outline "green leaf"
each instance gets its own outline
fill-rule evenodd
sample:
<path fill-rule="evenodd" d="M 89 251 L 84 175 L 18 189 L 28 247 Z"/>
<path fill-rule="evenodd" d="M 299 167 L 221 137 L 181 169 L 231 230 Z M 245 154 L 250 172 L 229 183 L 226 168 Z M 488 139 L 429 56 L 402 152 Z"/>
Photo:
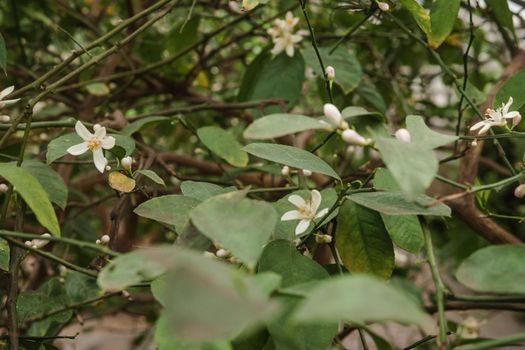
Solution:
<path fill-rule="evenodd" d="M 401 4 L 411 13 L 414 19 L 423 32 L 428 35 L 431 31 L 431 19 L 428 10 L 421 6 L 417 0 L 400 0 Z"/>
<path fill-rule="evenodd" d="M 335 82 L 341 86 L 345 93 L 349 93 L 359 85 L 363 75 L 360 63 L 352 51 L 340 45 L 333 53 L 330 53 L 332 47 L 321 47 L 319 50 L 325 66 L 330 66 L 334 67 L 336 73 Z M 314 49 L 310 44 L 304 52 L 305 60 L 318 76 L 324 78 L 324 73 L 321 68 L 320 64 Z"/>
<path fill-rule="evenodd" d="M 15 189 L 22 197 L 34 214 L 41 225 L 48 229 L 51 234 L 55 236 L 60 236 L 60 227 L 54 210 L 47 193 L 37 179 L 27 170 L 10 163 L 2 163 L 0 166 L 0 176 L 4 178 L 13 185 Z"/>
<path fill-rule="evenodd" d="M 143 128 L 152 124 L 155 124 L 163 122 L 170 121 L 171 119 L 167 117 L 161 116 L 152 116 L 150 117 L 142 118 L 138 120 L 131 123 L 121 130 L 120 132 L 124 135 L 130 136 Z"/>
<path fill-rule="evenodd" d="M 393 242 L 398 246 L 406 250 L 417 254 L 424 245 L 424 236 L 418 217 L 413 215 L 391 215 L 380 213 L 386 228 Z M 374 188 L 379 189 L 384 189 L 390 191 L 397 191 L 400 189 L 391 174 L 387 169 L 381 168 L 377 168 L 374 178 Z"/>
<path fill-rule="evenodd" d="M 162 248 L 148 248 L 121 255 L 114 259 L 102 269 L 97 278 L 97 282 L 100 287 L 105 290 L 122 290 L 127 287 L 147 281 L 151 281 L 162 274 L 166 271 L 166 264 L 150 259 L 145 259 L 146 254 L 153 254 L 162 250 Z"/>
<path fill-rule="evenodd" d="M 281 164 L 290 166 L 295 168 L 311 170 L 312 172 L 316 172 L 327 175 L 340 180 L 339 175 L 325 162 L 310 152 L 294 147 L 280 144 L 262 143 L 253 143 L 244 147 L 245 151 L 255 156 Z"/>
<path fill-rule="evenodd" d="M 516 40 L 514 24 L 513 23 L 513 15 L 509 8 L 509 4 L 507 1 L 491 0 L 486 0 L 487 5 L 489 6 L 493 13 L 496 20 L 502 27 L 507 28 L 511 32 L 514 37 L 514 40 Z"/>
<path fill-rule="evenodd" d="M 369 192 L 367 193 L 357 193 L 349 195 L 348 199 L 367 208 L 389 215 L 420 215 L 443 216 L 451 216 L 451 209 L 443 203 L 436 203 L 436 200 L 425 195 L 419 195 L 410 200 L 404 193 L 398 192 Z"/>
<path fill-rule="evenodd" d="M 382 96 L 375 86 L 367 82 L 362 82 L 357 88 L 357 93 L 366 101 L 381 113 L 385 113 L 387 108 L 386 103 Z"/>
<path fill-rule="evenodd" d="M 307 130 L 322 129 L 331 129 L 330 125 L 321 120 L 301 115 L 287 114 L 272 114 L 255 120 L 244 132 L 244 137 L 248 139 L 259 139 L 257 140 L 271 139 Z"/>
<path fill-rule="evenodd" d="M 460 6 L 460 0 L 433 0 L 432 6 L 430 14 L 431 26 L 431 32 L 427 35 L 430 47 L 434 49 L 438 48 L 445 40 L 452 31 L 457 17 Z"/>
<path fill-rule="evenodd" d="M 260 257 L 264 247 L 273 231 L 277 221 L 277 215 L 272 205 L 268 203 L 244 198 L 237 198 L 230 193 L 208 199 L 191 211 L 191 220 L 198 230 L 212 240 L 217 242 L 240 260 L 249 266 L 254 267 Z"/>
<path fill-rule="evenodd" d="M 418 146 L 432 149 L 449 144 L 457 140 L 458 136 L 440 134 L 432 130 L 425 124 L 424 120 L 421 116 L 409 115 L 406 119 L 407 128 L 410 133 L 411 137 L 411 142 L 418 145 Z"/>
<path fill-rule="evenodd" d="M 165 308 L 164 314 L 168 321 L 170 329 L 174 336 L 186 341 L 201 342 L 232 338 L 239 334 L 243 329 L 253 327 L 271 315 L 277 310 L 275 306 L 259 288 L 253 277 L 244 274 L 235 268 L 214 259 L 206 258 L 200 253 L 173 247 L 165 247 L 152 250 L 147 250 L 142 253 L 144 260 L 163 265 L 167 272 L 163 277 L 153 283 L 152 290 L 155 297 Z"/>
<path fill-rule="evenodd" d="M 242 0 L 242 7 L 243 11 L 249 11 L 253 9 L 259 4 L 259 0 Z"/>
<path fill-rule="evenodd" d="M 8 271 L 9 269 L 10 254 L 9 245 L 4 239 L 0 239 L 0 270 Z"/>
<path fill-rule="evenodd" d="M 46 191 L 51 202 L 56 204 L 64 210 L 67 204 L 68 193 L 68 189 L 61 176 L 59 175 L 47 165 L 38 161 L 30 160 L 26 160 L 22 163 L 22 167 L 31 173 L 40 183 L 44 189 Z"/>
<path fill-rule="evenodd" d="M 427 315 L 409 298 L 397 289 L 380 280 L 368 276 L 358 275 L 337 277 L 323 282 L 313 289 L 309 297 L 303 301 L 294 316 L 294 320 L 298 322 L 317 323 L 334 321 L 338 322 L 342 320 L 358 323 L 367 323 L 391 321 L 407 324 L 415 324 L 425 329 L 432 329 L 433 325 L 431 318 Z"/>
<path fill-rule="evenodd" d="M 328 277 L 328 274 L 323 267 L 313 260 L 299 253 L 292 242 L 285 240 L 276 240 L 271 242 L 265 247 L 261 257 L 258 269 L 258 273 L 267 272 L 273 272 L 282 276 L 282 288 L 283 288 L 316 280 L 320 280 Z"/>
<path fill-rule="evenodd" d="M 525 294 L 525 246 L 519 245 L 502 245 L 498 246 L 492 246 L 478 250 L 464 261 L 462 263 L 457 271 L 456 276 L 460 282 L 475 291 L 479 292 L 509 294 Z"/>
<path fill-rule="evenodd" d="M 4 72 L 7 76 L 7 53 L 6 44 L 4 38 L 0 32 L 0 67 Z"/>
<path fill-rule="evenodd" d="M 190 215 L 191 210 L 195 208 L 201 202 L 195 198 L 178 195 L 165 195 L 148 200 L 135 208 L 134 213 L 138 215 L 174 226 L 177 233 L 182 234 L 189 223 Z"/>
<path fill-rule="evenodd" d="M 116 147 L 110 150 L 113 153 L 115 153 L 121 158 L 132 155 L 135 150 L 135 143 L 134 139 L 129 136 L 125 135 L 117 134 L 109 134 L 114 137 L 116 142 Z M 124 149 L 124 153 L 120 152 L 120 153 L 115 152 L 119 148 Z"/>
<path fill-rule="evenodd" d="M 311 195 L 311 191 L 305 190 L 298 190 L 300 191 L 295 191 L 280 199 L 274 203 L 274 208 L 276 209 L 279 219 L 285 213 L 291 210 L 296 210 L 297 208 L 287 200 L 291 195 L 298 195 L 305 199 L 309 199 Z M 275 229 L 275 237 L 291 240 L 296 239 L 295 229 L 299 221 L 292 220 L 290 221 L 283 221 L 279 220 Z M 337 202 L 337 192 L 332 188 L 328 188 L 321 191 L 321 203 L 319 207 L 319 211 L 326 208 L 330 208 Z M 337 214 L 338 210 L 336 209 L 324 220 L 323 224 L 327 223 L 333 219 Z M 311 222 L 310 225 L 305 233 L 305 236 L 315 226 Z"/>
<path fill-rule="evenodd" d="M 493 108 L 499 108 L 507 102 L 511 96 L 513 99 L 513 103 L 509 111 L 516 111 L 522 108 L 525 103 L 525 94 L 523 90 L 523 81 L 525 81 L 525 69 L 523 69 L 518 72 L 514 74 L 508 79 L 505 82 L 500 88 L 496 94 L 493 101 Z"/>
<path fill-rule="evenodd" d="M 243 151 L 242 146 L 235 138 L 232 134 L 216 126 L 208 126 L 197 129 L 197 134 L 202 143 L 215 154 L 226 161 L 230 164 L 237 167 L 243 167 L 247 165 L 249 158 L 245 151 Z"/>
<path fill-rule="evenodd" d="M 163 179 L 153 171 L 148 169 L 140 169 L 135 172 L 143 175 L 151 180 L 156 183 L 160 185 L 165 186 L 165 183 Z"/>
<path fill-rule="evenodd" d="M 434 179 L 438 169 L 438 161 L 436 156 L 432 150 L 427 148 L 423 148 L 417 143 L 407 143 L 394 139 L 380 138 L 376 140 L 376 145 L 380 152 L 383 160 L 392 174 L 402 191 L 412 198 L 419 194 L 424 193 Z"/>
<path fill-rule="evenodd" d="M 346 201 L 341 207 L 337 219 L 338 224 L 336 231 L 336 246 L 344 266 L 352 273 L 361 272 L 372 274 L 384 278 L 389 278 L 394 268 L 394 252 L 392 242 L 382 222 L 380 215 L 376 212 L 356 204 L 350 201 Z"/>
<path fill-rule="evenodd" d="M 218 185 L 212 183 L 191 181 L 183 181 L 181 184 L 181 190 L 184 195 L 190 197 L 203 201 L 214 196 L 234 191 L 236 191 L 236 188 L 232 186 L 230 187 L 224 188 Z"/>
<path fill-rule="evenodd" d="M 105 96 L 109 94 L 111 92 L 108 86 L 104 83 L 93 83 L 91 84 L 90 84 L 85 87 L 88 92 L 92 95 L 97 96 Z"/>
<path fill-rule="evenodd" d="M 197 15 L 193 14 L 192 18 L 188 20 L 185 18 L 181 20 L 173 28 L 168 34 L 166 42 L 164 46 L 172 56 L 178 53 L 196 43 L 197 40 L 199 40 L 199 28 L 201 17 Z"/>
<path fill-rule="evenodd" d="M 69 271 L 66 276 L 64 283 L 65 291 L 72 303 L 80 303 L 92 299 L 96 298 L 102 295 L 102 291 L 98 287 L 96 278 L 91 277 L 79 272 L 73 271 Z"/>
<path fill-rule="evenodd" d="M 353 126 L 359 133 L 365 137 L 377 138 L 380 137 L 388 137 L 389 133 L 385 126 L 385 118 L 382 114 L 375 112 L 371 112 L 362 107 L 354 106 L 345 107 L 341 112 L 343 117 L 348 124 Z"/>
<path fill-rule="evenodd" d="M 298 51 L 292 58 L 283 53 L 273 58 L 268 53 L 262 52 L 249 67 L 243 79 L 243 85 L 239 97 L 244 97 L 243 100 L 250 101 L 269 99 L 282 99 L 288 102 L 286 108 L 291 109 L 298 101 L 301 94 L 305 68 L 304 59 Z M 282 106 L 273 105 L 264 108 L 264 113 L 276 113 L 281 111 Z M 246 87 L 247 84 L 251 84 L 251 87 Z"/>

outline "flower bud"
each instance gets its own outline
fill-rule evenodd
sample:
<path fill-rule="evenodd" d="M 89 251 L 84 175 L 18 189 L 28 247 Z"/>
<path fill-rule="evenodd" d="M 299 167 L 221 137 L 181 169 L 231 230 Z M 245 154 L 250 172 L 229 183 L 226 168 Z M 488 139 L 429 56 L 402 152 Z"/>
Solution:
<path fill-rule="evenodd" d="M 395 135 L 396 139 L 406 143 L 410 143 L 411 141 L 411 136 L 408 130 L 403 128 L 396 130 Z"/>
<path fill-rule="evenodd" d="M 31 242 L 33 248 L 37 249 L 43 247 L 49 243 L 49 240 L 41 239 L 33 239 Z M 48 233 L 45 233 L 40 236 L 44 237 L 50 237 L 52 236 Z"/>
<path fill-rule="evenodd" d="M 10 116 L 6 115 L 1 115 L 0 118 L 0 122 L 4 122 L 5 123 L 10 121 L 11 120 Z"/>
<path fill-rule="evenodd" d="M 105 244 L 109 243 L 110 241 L 110 236 L 108 235 L 103 235 L 100 239 L 101 242 Z"/>
<path fill-rule="evenodd" d="M 472 147 L 476 147 L 477 145 L 478 144 L 476 139 L 474 139 L 471 143 Z"/>
<path fill-rule="evenodd" d="M 315 239 L 316 243 L 331 243 L 332 241 L 332 236 L 324 234 L 317 234 L 319 235 L 315 235 Z"/>
<path fill-rule="evenodd" d="M 517 126 L 521 121 L 521 114 L 518 113 L 512 120 L 512 123 L 513 127 Z"/>
<path fill-rule="evenodd" d="M 281 170 L 281 174 L 284 176 L 289 176 L 290 172 L 290 168 L 287 166 L 283 166 L 283 168 Z"/>
<path fill-rule="evenodd" d="M 95 132 L 102 128 L 103 127 L 99 124 L 95 124 L 93 127 L 93 129 Z"/>
<path fill-rule="evenodd" d="M 355 131 L 355 130 L 351 129 L 347 129 L 342 132 L 342 138 L 346 143 L 351 144 L 358 145 L 362 146 L 367 145 L 367 140 Z"/>
<path fill-rule="evenodd" d="M 520 184 L 522 185 L 517 186 L 514 191 L 514 194 L 517 198 L 521 198 L 525 197 L 525 184 Z"/>
<path fill-rule="evenodd" d="M 389 9 L 390 8 L 388 3 L 379 1 L 377 3 L 380 10 L 383 11 L 388 11 Z"/>
<path fill-rule="evenodd" d="M 336 126 L 340 126 L 341 122 L 343 121 L 342 116 L 339 110 L 335 105 L 329 103 L 324 105 L 323 110 L 324 108 L 324 115 Z"/>
<path fill-rule="evenodd" d="M 126 170 L 130 170 L 132 166 L 133 160 L 130 156 L 128 156 L 121 159 L 121 163 L 122 167 Z"/>
<path fill-rule="evenodd" d="M 335 71 L 334 67 L 330 66 L 327 66 L 325 70 L 325 73 L 328 80 L 333 81 L 335 78 Z"/>
<path fill-rule="evenodd" d="M 7 185 L 3 183 L 1 183 L 0 186 L 0 193 L 6 193 L 8 190 L 9 189 Z"/>
<path fill-rule="evenodd" d="M 216 256 L 220 258 L 225 258 L 229 257 L 230 254 L 227 250 L 223 249 L 218 249 L 216 252 Z"/>
<path fill-rule="evenodd" d="M 305 169 L 303 169 L 302 172 L 304 176 L 308 177 L 312 175 L 312 171 Z"/>
<path fill-rule="evenodd" d="M 102 244 L 101 243 L 101 240 L 100 239 L 96 239 L 95 243 L 98 245 Z"/>
<path fill-rule="evenodd" d="M 111 170 L 111 166 L 107 165 L 106 165 L 105 169 L 106 171 L 110 171 Z"/>

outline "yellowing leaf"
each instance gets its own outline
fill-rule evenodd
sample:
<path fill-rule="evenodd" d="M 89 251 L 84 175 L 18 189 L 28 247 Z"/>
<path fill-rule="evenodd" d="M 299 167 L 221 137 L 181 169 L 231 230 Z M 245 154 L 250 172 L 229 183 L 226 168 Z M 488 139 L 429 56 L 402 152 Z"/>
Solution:
<path fill-rule="evenodd" d="M 259 1 L 257 0 L 243 0 L 242 3 L 242 7 L 243 11 L 249 11 L 255 8 L 259 3 Z"/>
<path fill-rule="evenodd" d="M 111 172 L 109 175 L 109 185 L 114 189 L 121 192 L 128 193 L 132 191 L 135 187 L 136 183 L 134 179 L 130 178 L 123 174 L 119 172 L 115 171 L 116 172 Z"/>
<path fill-rule="evenodd" d="M 104 96 L 109 94 L 110 90 L 108 86 L 104 83 L 94 83 L 86 86 L 86 90 L 92 95 L 99 96 Z"/>

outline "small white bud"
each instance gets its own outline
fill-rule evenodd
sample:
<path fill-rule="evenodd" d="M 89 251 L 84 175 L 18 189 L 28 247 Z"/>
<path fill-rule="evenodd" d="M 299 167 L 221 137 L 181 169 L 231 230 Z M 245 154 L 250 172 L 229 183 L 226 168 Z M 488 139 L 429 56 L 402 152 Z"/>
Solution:
<path fill-rule="evenodd" d="M 103 127 L 99 124 L 95 124 L 93 127 L 93 129 L 95 132 L 102 128 Z"/>
<path fill-rule="evenodd" d="M 312 171 L 305 169 L 303 169 L 302 172 L 304 176 L 308 177 L 312 175 Z"/>
<path fill-rule="evenodd" d="M 362 146 L 367 145 L 367 140 L 355 131 L 356 130 L 350 129 L 345 129 L 342 134 L 342 138 L 346 143 L 351 144 L 358 145 Z"/>
<path fill-rule="evenodd" d="M 411 141 L 411 136 L 408 130 L 403 128 L 396 130 L 395 135 L 396 139 L 406 143 L 410 143 Z"/>
<path fill-rule="evenodd" d="M 390 8 L 388 3 L 379 1 L 378 3 L 377 1 L 378 6 L 381 11 L 388 11 Z"/>
<path fill-rule="evenodd" d="M 32 246 L 32 242 L 30 241 L 26 241 L 23 243 L 27 246 Z"/>
<path fill-rule="evenodd" d="M 335 71 L 334 67 L 330 66 L 327 66 L 325 70 L 326 76 L 328 80 L 333 81 L 335 78 Z"/>
<path fill-rule="evenodd" d="M 101 240 L 99 239 L 98 239 L 94 242 L 98 245 L 102 244 L 101 243 Z"/>
<path fill-rule="evenodd" d="M 517 126 L 521 121 L 522 117 L 521 118 L 521 114 L 518 113 L 512 120 L 512 124 L 513 126 Z"/>
<path fill-rule="evenodd" d="M 108 235 L 103 235 L 100 239 L 101 242 L 105 244 L 109 243 L 110 241 L 110 236 Z"/>
<path fill-rule="evenodd" d="M 111 166 L 107 165 L 105 168 L 106 171 L 110 171 L 111 170 Z"/>
<path fill-rule="evenodd" d="M 283 168 L 281 170 L 281 174 L 284 176 L 289 176 L 290 172 L 290 168 L 287 166 L 283 166 Z"/>
<path fill-rule="evenodd" d="M 341 129 L 345 130 L 348 129 L 349 129 L 349 125 L 346 121 L 342 121 L 340 125 Z"/>
<path fill-rule="evenodd" d="M 122 167 L 126 170 L 130 170 L 132 166 L 133 160 L 130 156 L 128 156 L 121 159 L 121 163 Z"/>
<path fill-rule="evenodd" d="M 220 258 L 226 258 L 230 256 L 230 254 L 227 250 L 223 249 L 218 249 L 216 252 L 216 256 Z"/>
<path fill-rule="evenodd" d="M 6 193 L 8 190 L 9 189 L 7 185 L 3 183 L 1 183 L 0 186 L 0 193 Z"/>
<path fill-rule="evenodd" d="M 514 191 L 514 194 L 517 198 L 521 198 L 525 197 L 525 184 L 520 184 L 522 185 L 517 186 Z"/>
<path fill-rule="evenodd" d="M 6 115 L 1 115 L 0 118 L 0 122 L 4 122 L 5 123 L 10 121 L 11 120 L 10 116 Z"/>
<path fill-rule="evenodd" d="M 206 257 L 209 258 L 215 258 L 215 255 L 212 253 L 208 251 L 206 251 L 202 254 Z"/>
<path fill-rule="evenodd" d="M 45 141 L 49 140 L 49 137 L 47 133 L 41 133 L 39 134 L 39 138 L 41 141 Z"/>
<path fill-rule="evenodd" d="M 478 146 L 476 145 L 478 144 L 476 139 L 474 139 L 471 143 L 472 146 L 474 147 Z"/>
<path fill-rule="evenodd" d="M 334 125 L 339 127 L 340 126 L 342 121 L 343 121 L 341 113 L 337 107 L 334 105 L 329 103 L 324 105 L 323 110 L 324 110 L 324 114 Z"/>
<path fill-rule="evenodd" d="M 33 239 L 31 242 L 33 248 L 37 249 L 43 247 L 49 243 L 49 240 L 41 239 Z M 44 237 L 50 237 L 52 236 L 48 233 L 45 233 L 40 236 Z"/>

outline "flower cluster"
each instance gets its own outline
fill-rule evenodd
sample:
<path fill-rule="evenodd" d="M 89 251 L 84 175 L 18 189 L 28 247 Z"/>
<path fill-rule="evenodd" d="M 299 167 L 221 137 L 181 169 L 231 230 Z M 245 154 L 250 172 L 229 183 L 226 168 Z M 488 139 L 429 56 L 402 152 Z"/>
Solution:
<path fill-rule="evenodd" d="M 295 52 L 295 45 L 301 41 L 305 33 L 301 31 L 294 32 L 294 27 L 298 24 L 299 20 L 298 18 L 293 16 L 293 14 L 289 11 L 286 15 L 285 19 L 276 19 L 272 27 L 266 32 L 271 36 L 274 46 L 271 52 L 273 55 L 277 55 L 282 52 L 285 51 L 289 57 L 293 57 Z"/>
<path fill-rule="evenodd" d="M 96 168 L 102 173 L 103 173 L 108 162 L 103 153 L 103 149 L 109 150 L 115 146 L 115 138 L 111 136 L 106 136 L 106 128 L 99 125 L 100 124 L 95 124 L 93 128 L 95 133 L 93 134 L 79 121 L 77 121 L 75 127 L 77 134 L 83 139 L 82 143 L 72 146 L 67 149 L 68 153 L 76 156 L 84 153 L 90 150 L 93 154 L 93 160 Z"/>
<path fill-rule="evenodd" d="M 350 129 L 348 123 L 344 120 L 340 111 L 335 105 L 329 103 L 325 104 L 323 109 L 325 117 L 336 127 L 342 130 L 341 135 L 342 139 L 348 144 L 362 146 L 366 146 L 371 144 L 372 140 L 367 139 L 360 135 L 356 130 Z"/>
<path fill-rule="evenodd" d="M 491 127 L 496 126 L 507 126 L 508 119 L 512 119 L 512 125 L 515 126 L 521 121 L 521 114 L 517 111 L 509 111 L 509 110 L 513 103 L 513 98 L 510 96 L 508 102 L 495 110 L 489 108 L 485 111 L 488 118 L 473 125 L 470 129 L 471 131 L 475 131 L 479 129 L 478 135 L 482 135 L 486 133 Z"/>

